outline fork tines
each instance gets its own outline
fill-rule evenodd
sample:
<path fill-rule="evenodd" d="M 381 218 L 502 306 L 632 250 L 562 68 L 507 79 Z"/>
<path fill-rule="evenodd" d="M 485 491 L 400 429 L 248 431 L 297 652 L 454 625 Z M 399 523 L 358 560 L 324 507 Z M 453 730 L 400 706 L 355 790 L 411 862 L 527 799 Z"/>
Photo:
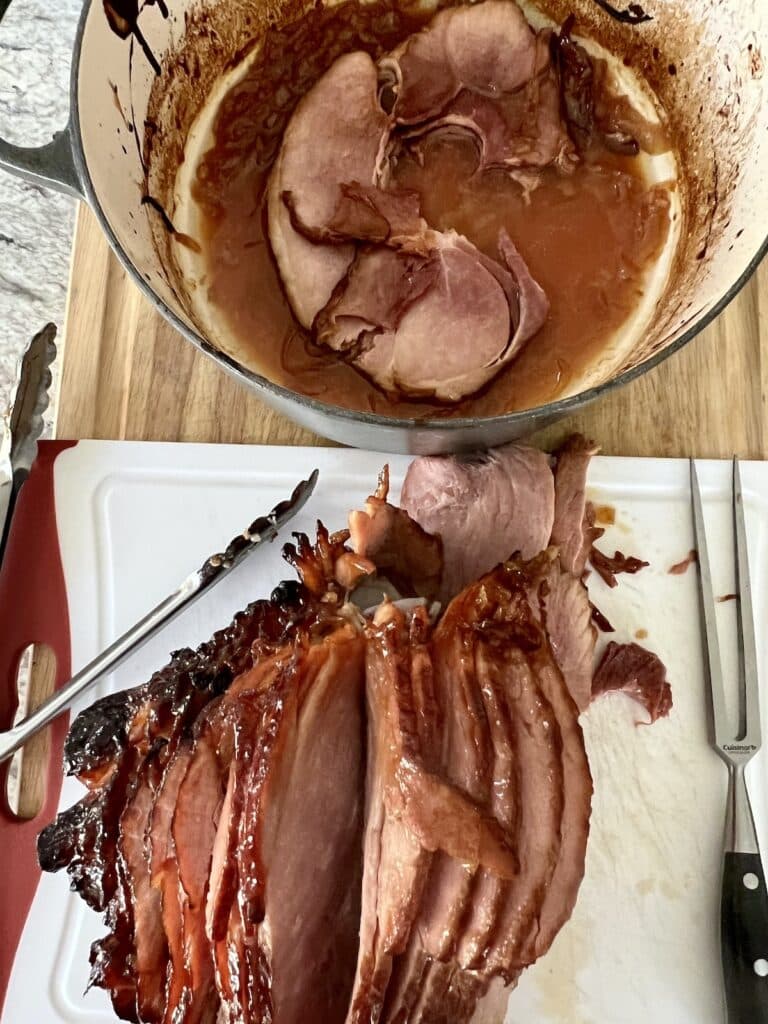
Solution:
<path fill-rule="evenodd" d="M 717 628 L 715 600 L 707 545 L 701 493 L 695 461 L 691 459 L 691 490 L 695 541 L 698 553 L 700 595 L 705 629 L 706 651 L 706 668 L 710 684 L 714 744 L 726 762 L 743 764 L 753 756 L 761 745 L 757 661 L 742 485 L 738 459 L 733 459 L 733 517 L 735 536 L 737 590 L 738 594 L 739 720 L 736 733 L 729 722 L 725 703 L 723 674 Z"/>

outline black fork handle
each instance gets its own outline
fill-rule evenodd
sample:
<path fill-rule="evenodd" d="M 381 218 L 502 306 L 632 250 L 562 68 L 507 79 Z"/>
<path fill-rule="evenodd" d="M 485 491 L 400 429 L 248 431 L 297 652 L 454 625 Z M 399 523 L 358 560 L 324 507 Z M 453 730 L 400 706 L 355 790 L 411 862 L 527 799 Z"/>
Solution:
<path fill-rule="evenodd" d="M 724 860 L 721 909 L 721 946 L 728 1024 L 768 1024 L 768 893 L 760 853 L 726 852 Z"/>

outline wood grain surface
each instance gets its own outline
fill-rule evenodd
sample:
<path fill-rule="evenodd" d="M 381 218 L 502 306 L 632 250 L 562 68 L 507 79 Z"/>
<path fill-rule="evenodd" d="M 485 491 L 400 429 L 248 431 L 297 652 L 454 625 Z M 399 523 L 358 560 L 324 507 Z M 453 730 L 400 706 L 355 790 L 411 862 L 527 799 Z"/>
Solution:
<path fill-rule="evenodd" d="M 56 434 L 61 438 L 94 438 L 280 444 L 329 444 L 270 409 L 196 350 L 159 316 L 141 295 L 109 249 L 91 212 L 81 205 L 75 235 Z M 606 454 L 638 456 L 768 458 L 768 260 L 715 323 L 681 351 L 633 383 L 608 395 L 583 411 L 534 436 L 535 442 L 549 446 L 570 431 L 580 430 L 596 440 Z"/>

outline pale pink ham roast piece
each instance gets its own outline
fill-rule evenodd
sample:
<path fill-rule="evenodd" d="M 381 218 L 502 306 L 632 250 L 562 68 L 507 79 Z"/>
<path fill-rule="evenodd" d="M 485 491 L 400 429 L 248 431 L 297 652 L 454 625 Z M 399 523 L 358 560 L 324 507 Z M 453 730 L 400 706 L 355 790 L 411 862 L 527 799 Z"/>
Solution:
<path fill-rule="evenodd" d="M 341 354 L 387 392 L 454 402 L 480 389 L 513 360 L 528 339 L 543 325 L 549 310 L 548 301 L 505 232 L 501 232 L 499 248 L 507 267 L 483 255 L 465 238 L 455 232 L 432 232 L 422 220 L 411 237 L 404 237 L 397 228 L 387 246 L 360 246 L 351 266 L 314 322 L 315 340 Z"/>
<path fill-rule="evenodd" d="M 411 36 L 379 62 L 384 81 L 390 83 L 395 98 L 394 113 L 399 124 L 414 124 L 436 118 L 463 88 L 488 96 L 514 92 L 542 70 L 549 60 L 548 51 L 537 44 L 537 38 L 519 7 L 508 0 L 486 0 L 482 3 L 454 7 L 439 13 L 424 30 Z"/>
<path fill-rule="evenodd" d="M 377 68 L 366 53 L 358 51 L 340 57 L 298 104 L 284 134 L 281 149 L 268 183 L 267 202 L 270 241 L 288 297 L 298 321 L 310 329 L 318 312 L 323 308 L 354 257 L 354 245 L 329 246 L 312 243 L 294 228 L 284 194 L 292 196 L 294 216 L 309 225 L 324 226 L 331 222 L 340 198 L 340 185 L 354 181 L 367 185 L 374 185 L 388 136 L 390 119 L 377 101 Z"/>
<path fill-rule="evenodd" d="M 548 456 L 539 450 L 519 445 L 510 445 L 472 456 L 424 457 L 415 459 L 408 468 L 401 492 L 401 504 L 411 517 L 426 530 L 442 537 L 445 565 L 440 599 L 447 600 L 464 586 L 518 551 L 524 559 L 533 557 L 548 545 L 554 520 L 554 484 Z"/>
<path fill-rule="evenodd" d="M 482 3 L 452 8 L 438 14 L 426 28 L 379 61 L 382 78 L 394 98 L 393 114 L 400 129 L 395 138 L 409 144 L 434 132 L 469 132 L 479 147 L 478 171 L 500 166 L 514 173 L 521 168 L 538 169 L 554 163 L 568 171 L 576 160 L 575 149 L 562 118 L 559 82 L 550 59 L 550 31 L 535 34 L 518 7 L 507 0 L 486 0 Z M 532 181 L 522 178 L 525 187 L 531 187 Z"/>
<path fill-rule="evenodd" d="M 583 573 L 594 541 L 603 531 L 594 527 L 592 514 L 586 499 L 586 483 L 588 470 L 592 457 L 598 453 L 599 447 L 579 434 L 569 437 L 555 455 L 555 515 L 552 531 L 551 542 L 559 547 L 561 562 L 566 570 L 579 576 Z"/>

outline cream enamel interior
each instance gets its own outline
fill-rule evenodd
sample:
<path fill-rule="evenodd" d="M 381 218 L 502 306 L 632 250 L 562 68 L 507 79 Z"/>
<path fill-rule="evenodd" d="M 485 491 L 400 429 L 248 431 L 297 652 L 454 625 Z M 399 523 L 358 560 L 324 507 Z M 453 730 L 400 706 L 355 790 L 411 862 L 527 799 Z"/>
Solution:
<path fill-rule="evenodd" d="M 669 278 L 669 288 L 647 324 L 648 309 L 622 332 L 609 356 L 593 369 L 589 385 L 602 383 L 649 360 L 682 339 L 734 290 L 766 242 L 768 218 L 768 109 L 764 55 L 768 54 L 768 5 L 762 0 L 645 0 L 643 5 L 652 20 L 636 26 L 619 24 L 590 0 L 541 0 L 541 16 L 559 22 L 573 10 L 582 32 L 608 51 L 622 55 L 657 92 L 681 145 L 681 197 L 686 223 L 675 258 L 657 272 Z M 198 343 L 217 349 L 215 324 L 206 323 L 194 292 L 184 288 L 179 266 L 180 246 L 173 244 L 156 211 L 140 202 L 147 190 L 170 211 L 183 179 L 176 176 L 188 131 L 202 112 L 205 98 L 227 69 L 237 68 L 248 42 L 277 20 L 297 17 L 302 0 L 229 0 L 225 3 L 173 0 L 167 20 L 155 4 L 143 7 L 138 23 L 163 71 L 158 77 L 136 41 L 119 39 L 109 28 L 101 5 L 92 4 L 85 15 L 76 76 L 77 125 L 90 187 L 90 195 L 125 263 L 140 277 L 165 314 Z M 274 404 L 325 434 L 355 443 L 396 444 L 386 424 L 368 423 L 365 431 L 332 425 L 346 417 L 271 387 L 229 361 L 227 366 Z M 497 439 L 512 434 L 489 421 L 476 436 Z M 443 424 L 433 435 L 436 447 L 452 446 Z M 530 413 L 531 429 L 550 413 L 543 407 Z M 191 227 L 179 203 L 180 229 Z M 140 147 L 129 130 L 126 123 L 137 125 Z"/>
<path fill-rule="evenodd" d="M 624 323 L 607 342 L 597 360 L 580 375 L 574 375 L 562 397 L 576 394 L 612 374 L 630 357 L 652 320 L 670 279 L 683 223 L 683 213 L 680 190 L 675 187 L 670 193 L 670 226 L 665 246 L 659 257 L 648 269 L 645 279 L 643 297 Z M 259 55 L 259 49 L 254 49 L 234 68 L 227 70 L 214 85 L 209 98 L 191 126 L 174 186 L 171 216 L 176 229 L 194 238 L 200 237 L 200 210 L 192 195 L 192 187 L 199 163 L 214 141 L 213 128 L 220 103 L 229 90 L 242 80 Z M 209 301 L 204 256 L 183 245 L 175 243 L 173 249 L 186 295 L 195 321 L 219 348 L 258 372 L 260 368 L 254 349 L 244 348 L 239 340 L 230 330 L 220 310 Z M 647 84 L 603 48 L 591 41 L 580 39 L 594 55 L 608 61 L 617 87 L 650 122 L 658 123 L 662 116 Z M 653 156 L 641 155 L 643 174 L 649 183 L 676 182 L 679 176 L 675 153 L 669 152 Z M 531 21 L 538 26 L 552 22 L 542 16 L 534 17 L 528 8 Z"/>

